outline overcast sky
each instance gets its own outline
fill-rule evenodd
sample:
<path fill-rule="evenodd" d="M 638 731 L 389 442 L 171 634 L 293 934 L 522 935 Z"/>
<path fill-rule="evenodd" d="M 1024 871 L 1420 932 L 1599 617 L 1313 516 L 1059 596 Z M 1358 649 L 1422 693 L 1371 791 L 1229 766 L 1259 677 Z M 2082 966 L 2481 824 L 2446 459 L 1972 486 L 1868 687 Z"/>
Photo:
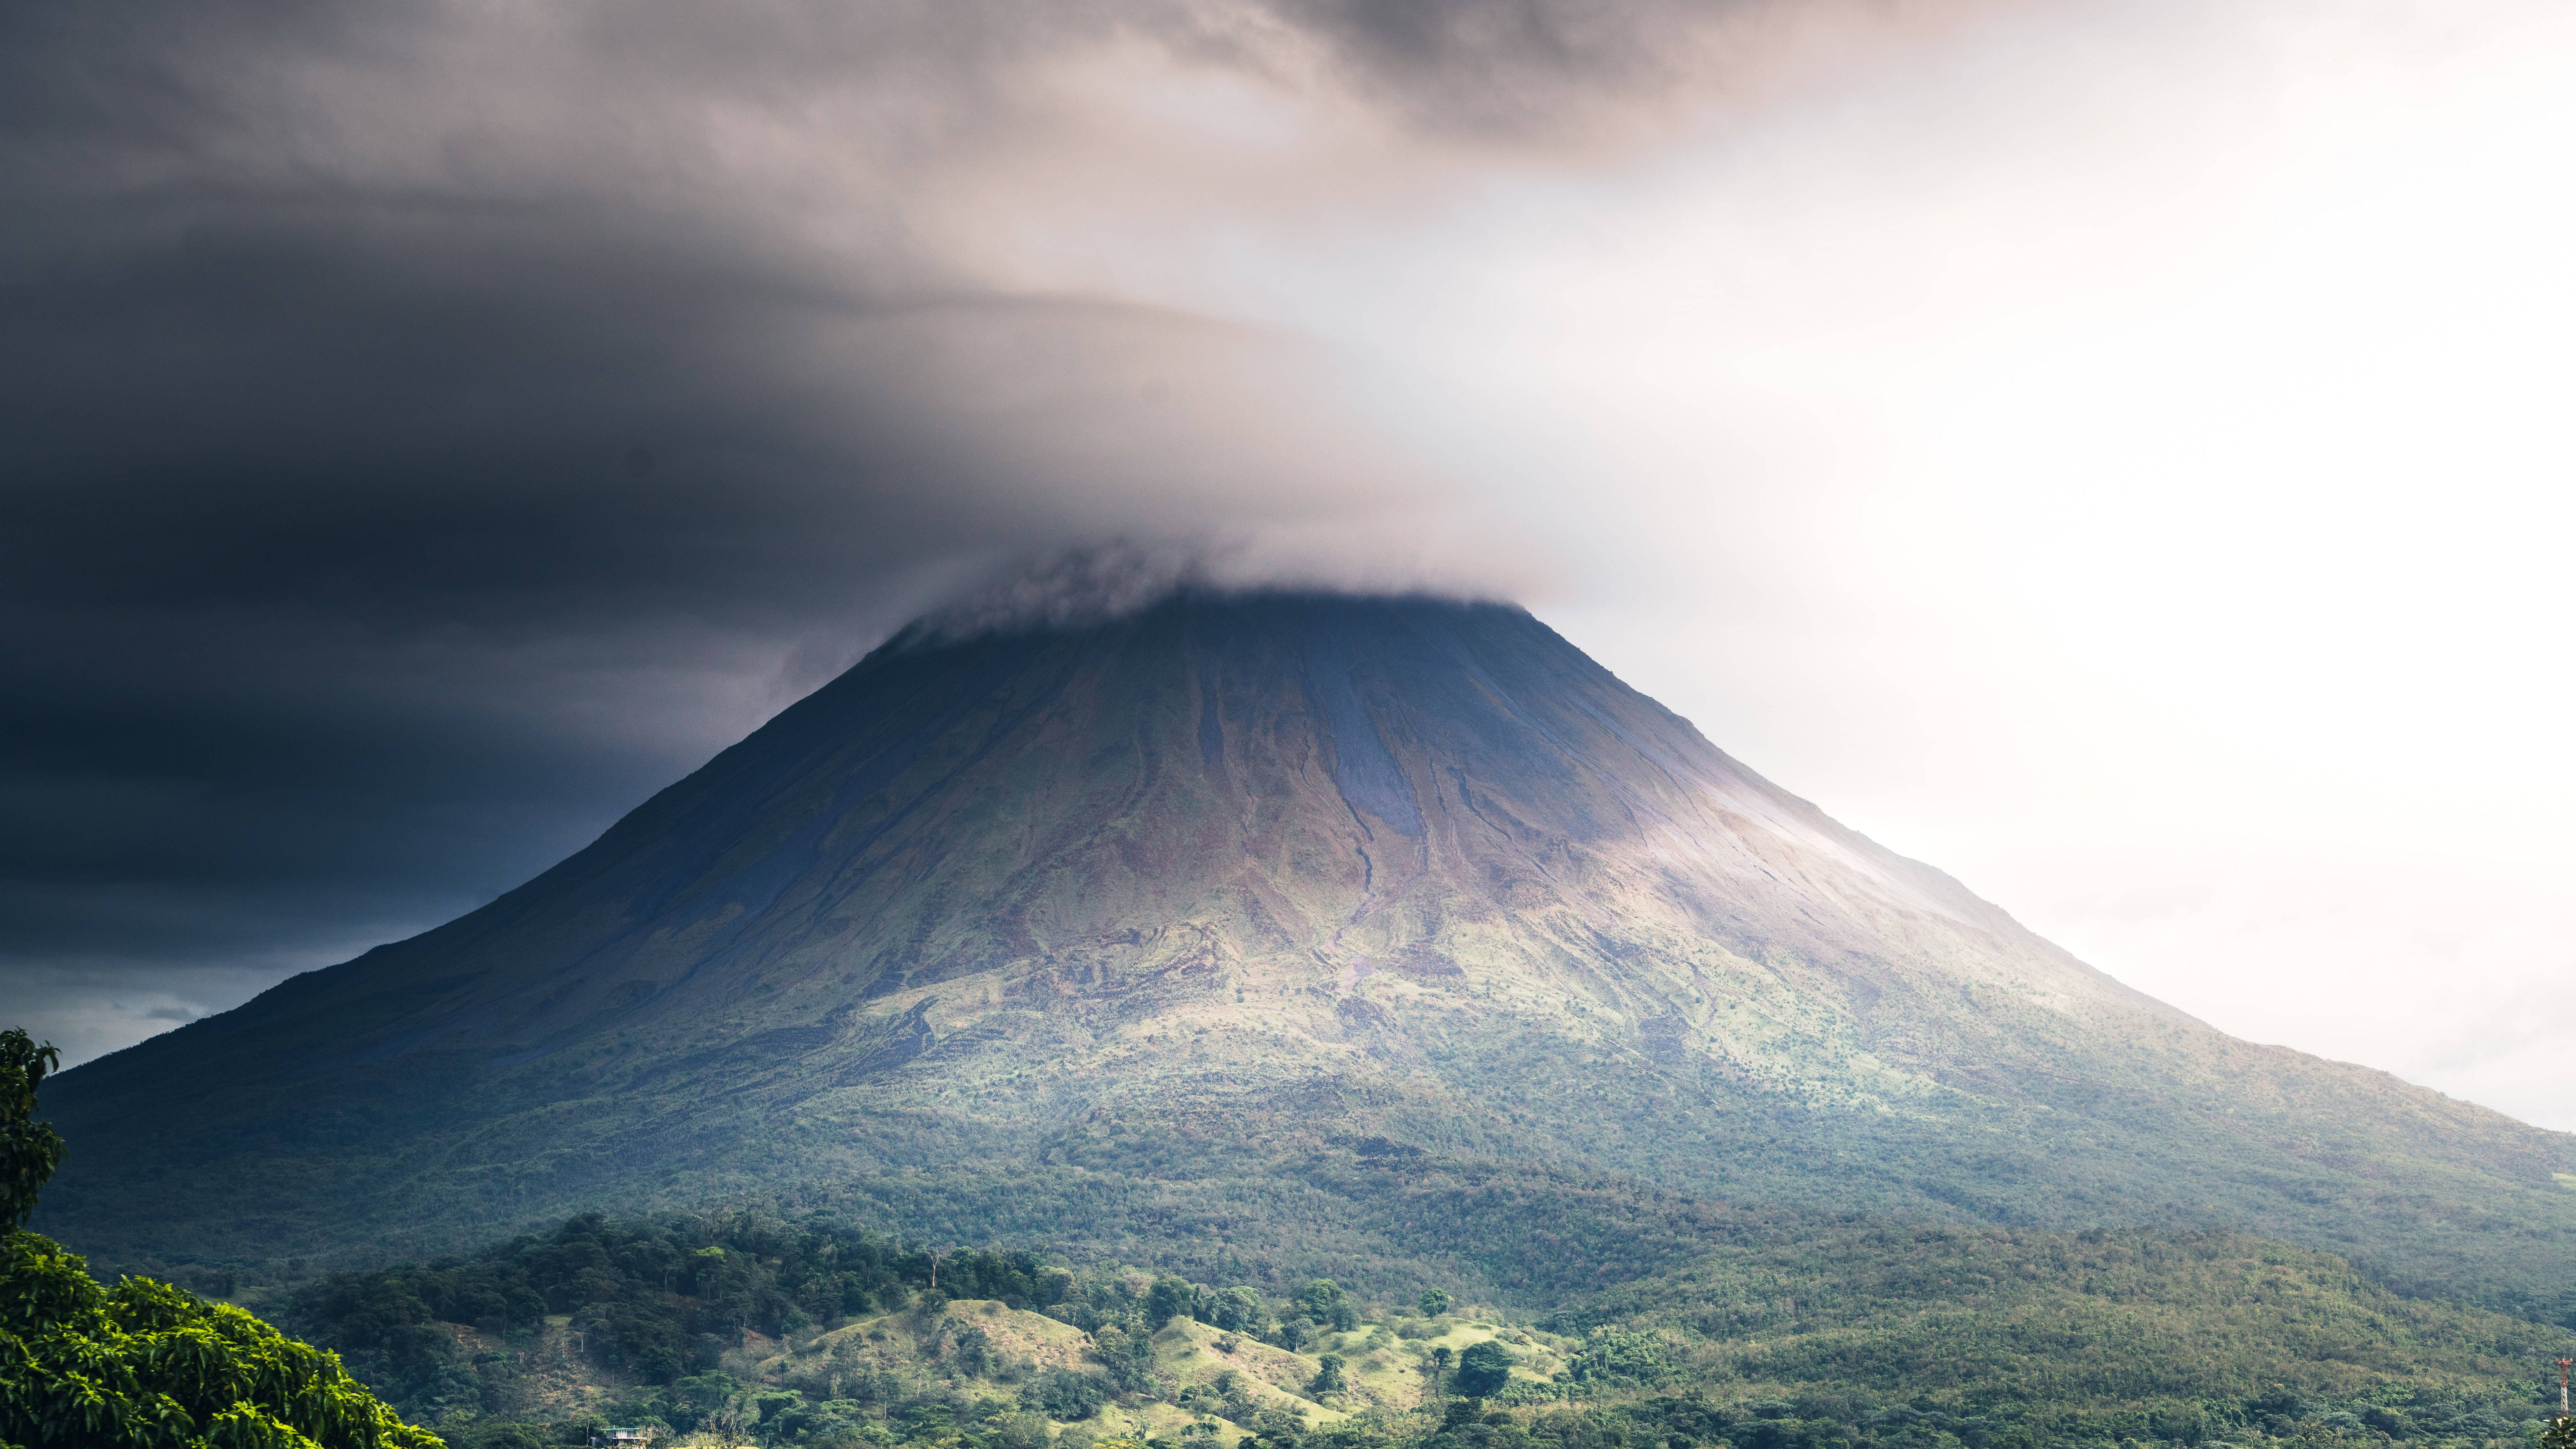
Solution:
<path fill-rule="evenodd" d="M 0 20 L 0 649 L 0 988 L 8 1013 L 85 1059 L 457 914 L 547 866 L 926 608 L 1009 575 L 1017 560 L 1124 539 L 1148 576 L 1196 553 L 1233 577 L 1513 596 L 1739 757 L 1863 831 L 1945 868 L 2099 966 L 2234 1033 L 2371 1064 L 2547 1125 L 2576 1129 L 2560 1026 L 2575 937 L 2566 595 L 2575 330 L 2576 13 L 2538 0 L 978 0 L 769 4 L 13 6 Z"/>

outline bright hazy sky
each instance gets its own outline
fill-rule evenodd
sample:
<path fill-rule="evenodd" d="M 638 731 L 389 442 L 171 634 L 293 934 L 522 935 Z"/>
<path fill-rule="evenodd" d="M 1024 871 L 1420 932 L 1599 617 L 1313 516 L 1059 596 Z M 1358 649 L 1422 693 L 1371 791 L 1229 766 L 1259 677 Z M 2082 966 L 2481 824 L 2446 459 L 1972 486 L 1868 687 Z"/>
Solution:
<path fill-rule="evenodd" d="M 2082 5 L 1962 27 L 1888 71 L 1844 75 L 1751 124 L 1600 175 L 1504 188 L 1387 245 L 1397 255 L 1355 309 L 1326 276 L 1305 283 L 1348 334 L 1460 398 L 1421 446 L 1470 453 L 1525 537 L 1581 541 L 1538 602 L 1544 616 L 1739 755 L 1885 843 L 1946 868 L 2091 962 L 2236 1034 L 2373 1065 L 2549 1126 L 2576 1130 L 2576 1073 L 2565 1047 L 2576 987 L 2567 545 L 2576 459 L 2576 187 L 2576 30 L 2563 7 L 2472 5 Z"/>

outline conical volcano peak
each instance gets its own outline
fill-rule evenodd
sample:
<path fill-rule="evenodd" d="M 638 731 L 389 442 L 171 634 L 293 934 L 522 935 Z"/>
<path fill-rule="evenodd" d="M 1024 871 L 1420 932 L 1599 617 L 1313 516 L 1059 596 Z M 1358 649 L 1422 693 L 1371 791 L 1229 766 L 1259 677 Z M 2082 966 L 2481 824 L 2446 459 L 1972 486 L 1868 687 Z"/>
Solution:
<path fill-rule="evenodd" d="M 1218 1157 L 1256 1143 L 1380 1139 L 1465 1161 L 1575 1163 L 1705 1192 L 2033 1220 L 2138 1194 L 2136 1214 L 2192 1212 L 2285 1151 L 2325 1173 L 2362 1143 L 2464 1181 L 2564 1168 L 2553 1138 L 2372 1074 L 2235 1042 L 2079 963 L 1936 869 L 1896 856 L 1740 764 L 1518 607 L 1427 598 L 1181 589 L 1129 610 L 898 639 L 635 811 L 584 851 L 478 912 L 69 1075 L 56 1111 L 111 1148 L 68 1171 L 57 1209 L 106 1239 L 138 1243 L 181 1226 L 125 1206 L 133 1173 L 174 1140 L 218 1164 L 183 1217 L 209 1233 L 284 1141 L 313 1174 L 341 1171 L 331 1131 L 300 1127 L 315 1100 L 366 1103 L 378 1164 L 434 1222 L 483 1212 L 490 1182 L 521 1217 L 633 1192 L 676 1203 L 709 1189 L 826 1200 L 857 1191 L 888 1213 L 932 1212 L 928 1171 L 1049 1172 L 1104 1122 L 1158 1123 Z M 341 1201 L 269 1236 L 299 1242 L 383 1225 Z M 2288 1190 L 2258 1204 L 2273 1232 L 2334 1213 Z M 174 1073 L 220 1085 L 175 1111 L 155 1088 Z"/>
<path fill-rule="evenodd" d="M 1326 1022 L 1255 1011 L 1269 1027 L 1303 1030 L 1329 1058 L 1358 1039 L 1349 1017 L 1401 1038 L 1391 999 L 1472 984 L 1584 1035 L 1648 1020 L 1720 1030 L 1701 1045 L 1719 1052 L 1778 971 L 1750 963 L 1785 952 L 1827 975 L 1796 989 L 1881 1004 L 1908 960 L 1938 976 L 1991 977 L 2054 1009 L 2133 998 L 2012 931 L 2007 918 L 1936 873 L 1894 857 L 1744 769 L 1517 608 L 1413 598 L 1183 593 L 1110 621 L 1005 630 L 880 652 L 533 887 L 554 919 L 573 900 L 624 918 L 618 940 L 584 954 L 584 972 L 630 981 L 626 1011 L 694 1019 L 715 994 L 760 987 L 933 1008 L 952 1025 L 984 1021 L 975 1003 L 1043 993 L 1075 956 L 1086 994 L 1130 973 L 1189 969 L 1127 1007 L 1222 1016 L 1263 996 L 1319 989 L 1333 1000 Z M 495 1018 L 495 1043 L 530 1051 L 594 1024 L 578 992 L 551 1009 Z M 496 980 L 524 980 L 516 931 L 485 947 Z M 1711 998 L 1731 1001 L 1735 1022 L 1705 1020 Z"/>

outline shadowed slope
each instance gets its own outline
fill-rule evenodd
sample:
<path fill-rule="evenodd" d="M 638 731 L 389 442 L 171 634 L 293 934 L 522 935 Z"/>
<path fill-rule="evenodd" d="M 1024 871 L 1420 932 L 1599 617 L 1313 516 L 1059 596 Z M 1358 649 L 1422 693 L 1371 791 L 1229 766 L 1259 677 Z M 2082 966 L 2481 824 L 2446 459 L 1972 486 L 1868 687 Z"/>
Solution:
<path fill-rule="evenodd" d="M 1333 1210 L 1277 1195 L 1278 1155 L 1372 1134 L 1455 1160 L 1561 1162 L 1740 1197 L 2019 1221 L 2212 1219 L 2299 1238 L 2408 1274 L 2494 1287 L 2509 1255 L 2567 1262 L 2569 1140 L 2362 1070 L 2236 1042 L 2083 966 L 1941 873 L 1886 851 L 1740 766 L 1520 610 L 1432 601 L 1286 596 L 1179 600 L 1100 627 L 890 645 L 619 823 L 594 845 L 484 910 L 66 1075 L 52 1107 L 79 1147 L 51 1209 L 64 1236 L 122 1250 L 304 1251 L 404 1231 L 449 1236 L 609 1199 L 843 1199 L 976 1233 L 1196 1232 L 1231 1213 L 1248 1244 Z M 1134 1205 L 1063 1208 L 1076 1162 L 1195 1204 L 1139 1230 Z"/>

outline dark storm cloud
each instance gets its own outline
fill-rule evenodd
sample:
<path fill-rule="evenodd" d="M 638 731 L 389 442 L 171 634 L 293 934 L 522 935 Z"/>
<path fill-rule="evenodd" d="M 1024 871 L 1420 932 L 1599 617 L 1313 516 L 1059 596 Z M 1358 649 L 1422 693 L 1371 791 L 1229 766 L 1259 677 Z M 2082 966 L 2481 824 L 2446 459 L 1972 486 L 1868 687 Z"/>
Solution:
<path fill-rule="evenodd" d="M 1721 9 L 1557 3 L 943 4 L 682 6 L 20 5 L 0 19 L 0 408 L 7 410 L 0 619 L 10 681 L 0 704 L 0 987 L 81 1055 L 485 898 L 540 868 L 994 559 L 1099 539 L 1356 515 L 1421 492 L 1320 402 L 1312 360 L 1284 339 L 1154 309 L 1036 295 L 972 259 L 978 197 L 1009 195 L 1083 119 L 1049 77 L 1088 50 L 1141 45 L 1381 112 L 1390 127 L 1522 143 L 1614 100 Z"/>

